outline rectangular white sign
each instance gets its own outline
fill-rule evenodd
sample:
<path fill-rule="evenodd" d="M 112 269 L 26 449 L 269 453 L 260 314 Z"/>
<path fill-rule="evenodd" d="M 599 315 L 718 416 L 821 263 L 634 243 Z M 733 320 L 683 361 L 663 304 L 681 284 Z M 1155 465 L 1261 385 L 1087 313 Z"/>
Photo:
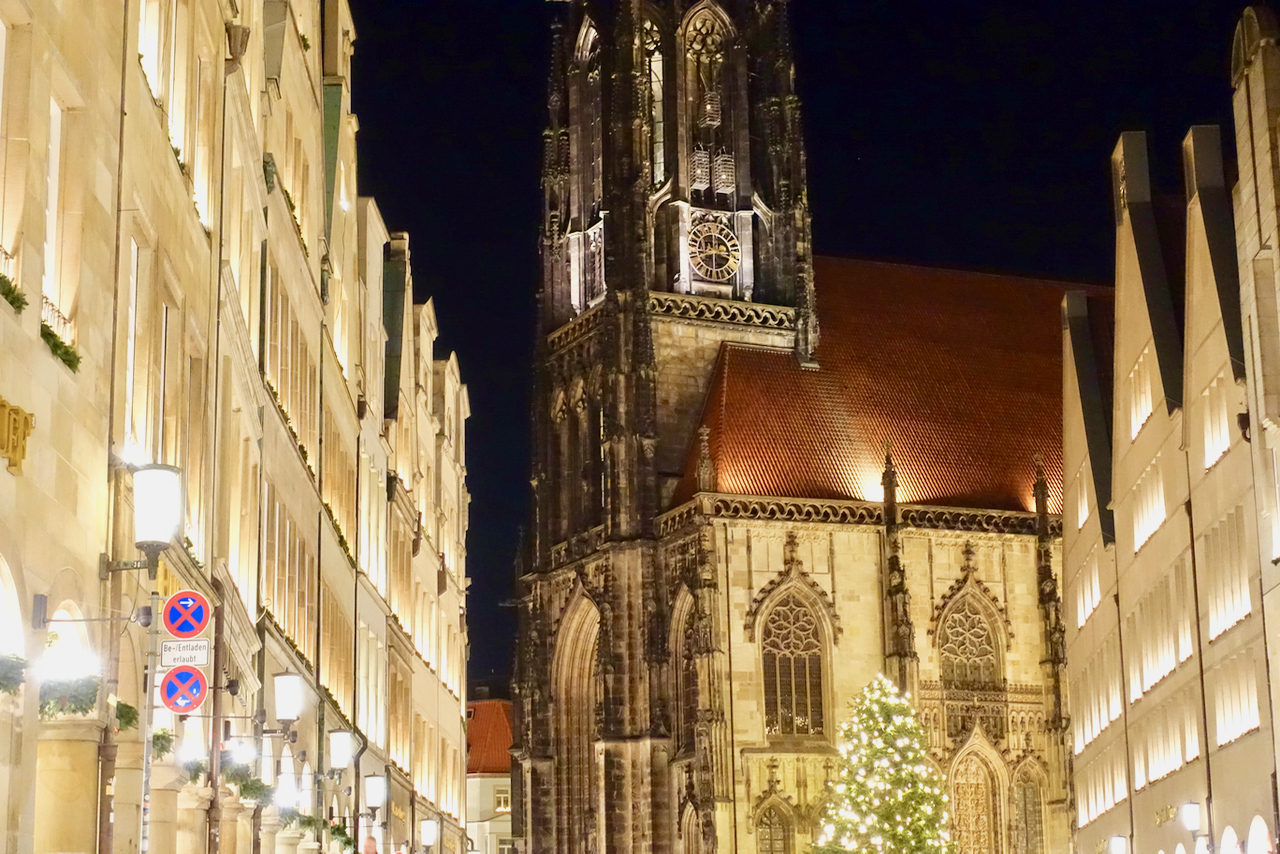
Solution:
<path fill-rule="evenodd" d="M 190 640 L 165 640 L 161 642 L 161 666 L 167 668 L 185 665 L 201 667 L 209 665 L 210 640 L 206 638 Z"/>

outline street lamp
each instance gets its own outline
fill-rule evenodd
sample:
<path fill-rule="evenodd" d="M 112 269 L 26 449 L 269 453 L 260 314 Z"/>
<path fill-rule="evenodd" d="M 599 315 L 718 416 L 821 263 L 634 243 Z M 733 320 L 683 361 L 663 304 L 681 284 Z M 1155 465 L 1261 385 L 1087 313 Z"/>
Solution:
<path fill-rule="evenodd" d="M 346 730 L 335 730 L 328 733 L 328 759 L 330 771 L 330 775 L 336 779 L 340 778 L 350 764 L 353 756 L 353 737 L 351 732 Z"/>
<path fill-rule="evenodd" d="M 420 838 L 425 851 L 428 853 L 438 840 L 439 830 L 439 822 L 433 818 L 422 819 L 420 826 Z"/>
<path fill-rule="evenodd" d="M 1200 835 L 1201 821 L 1200 805 L 1196 802 L 1189 802 L 1180 806 L 1178 810 L 1179 820 L 1185 830 L 1191 833 L 1194 839 Z"/>
<path fill-rule="evenodd" d="M 100 579 L 105 580 L 110 573 L 145 568 L 152 583 L 148 632 L 147 672 L 143 735 L 144 743 L 142 797 L 142 821 L 139 843 L 140 854 L 149 854 L 151 776 L 153 757 L 152 741 L 154 726 L 156 668 L 159 622 L 154 616 L 159 614 L 160 605 L 157 581 L 159 555 L 170 546 L 181 530 L 184 503 L 182 499 L 182 473 L 178 467 L 160 464 L 146 464 L 133 469 L 133 488 L 135 547 L 147 557 L 140 561 L 109 561 L 104 554 L 100 562 Z"/>
<path fill-rule="evenodd" d="M 377 812 L 384 804 L 386 793 L 386 779 L 384 775 L 365 775 L 364 784 L 365 803 L 370 817 L 371 823 L 375 821 Z"/>

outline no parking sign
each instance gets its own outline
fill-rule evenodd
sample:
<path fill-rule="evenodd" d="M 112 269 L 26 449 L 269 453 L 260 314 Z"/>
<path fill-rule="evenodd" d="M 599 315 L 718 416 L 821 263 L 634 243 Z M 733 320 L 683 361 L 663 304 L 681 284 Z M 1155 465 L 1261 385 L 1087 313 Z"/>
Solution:
<path fill-rule="evenodd" d="M 207 627 L 211 617 L 211 608 L 205 596 L 194 590 L 183 590 L 174 594 L 167 599 L 162 612 L 162 621 L 165 629 L 173 637 L 182 640 L 187 640 L 202 634 Z"/>
<path fill-rule="evenodd" d="M 172 669 L 162 678 L 160 691 L 162 702 L 169 710 L 177 714 L 191 714 L 201 706 L 208 694 L 208 680 L 202 671 L 195 667 L 181 666 Z"/>

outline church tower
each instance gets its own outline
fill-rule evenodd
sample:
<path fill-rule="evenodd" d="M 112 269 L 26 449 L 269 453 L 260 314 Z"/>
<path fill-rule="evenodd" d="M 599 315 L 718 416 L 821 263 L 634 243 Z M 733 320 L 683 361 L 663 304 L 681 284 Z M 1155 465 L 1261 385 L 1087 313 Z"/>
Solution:
<path fill-rule="evenodd" d="M 932 760 L 952 784 L 960 854 L 1066 854 L 1072 798 L 1065 764 L 1057 571 L 1061 564 L 1061 283 L 812 256 L 803 137 L 786 0 L 552 0 L 551 59 L 541 181 L 544 195 L 532 416 L 532 512 L 519 570 L 519 635 L 514 691 L 514 828 L 532 854 L 798 854 L 816 841 L 837 759 L 836 725 L 848 703 L 878 673 L 888 673 L 917 702 Z M 974 329 L 1000 329 L 999 342 L 973 342 Z"/>
<path fill-rule="evenodd" d="M 548 107 L 542 166 L 541 277 L 533 415 L 533 509 L 522 581 L 521 637 L 516 688 L 523 816 L 532 852 L 674 851 L 673 793 L 687 787 L 669 777 L 673 745 L 663 597 L 655 592 L 666 585 L 657 555 L 657 517 L 672 505 L 722 341 L 788 348 L 800 364 L 812 366 L 817 339 L 805 157 L 785 0 L 553 0 Z"/>

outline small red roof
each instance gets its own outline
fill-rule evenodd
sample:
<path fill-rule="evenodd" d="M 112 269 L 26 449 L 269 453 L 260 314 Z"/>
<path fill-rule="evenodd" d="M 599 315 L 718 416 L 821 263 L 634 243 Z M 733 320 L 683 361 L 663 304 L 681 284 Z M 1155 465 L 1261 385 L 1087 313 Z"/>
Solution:
<path fill-rule="evenodd" d="M 885 441 L 892 443 L 901 502 L 998 510 L 1032 510 L 1035 456 L 1042 457 L 1050 487 L 1050 512 L 1062 512 L 1062 342 L 1060 304 L 1065 291 L 1084 289 L 1109 298 L 1109 289 L 1045 280 L 828 257 L 815 258 L 815 283 L 820 332 L 816 369 L 801 367 L 791 352 L 733 344 L 722 344 L 700 422 L 709 429 L 717 492 L 775 497 L 880 500 Z M 695 491 L 698 444 L 695 436 L 675 502 L 686 500 Z"/>
<path fill-rule="evenodd" d="M 506 774 L 510 772 L 511 762 L 509 751 L 513 741 L 512 730 L 512 703 L 506 700 L 479 700 L 468 703 L 467 743 L 468 749 L 467 774 Z"/>

